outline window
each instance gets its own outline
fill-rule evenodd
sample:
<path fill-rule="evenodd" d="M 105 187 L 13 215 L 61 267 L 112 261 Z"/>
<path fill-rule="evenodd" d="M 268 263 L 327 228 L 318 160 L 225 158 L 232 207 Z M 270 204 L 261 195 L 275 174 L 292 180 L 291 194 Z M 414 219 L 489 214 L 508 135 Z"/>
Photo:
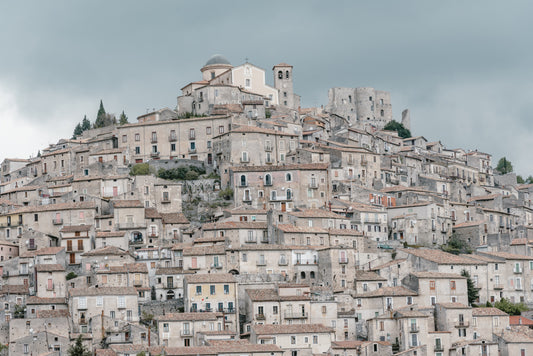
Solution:
<path fill-rule="evenodd" d="M 296 344 L 296 336 L 291 336 L 291 344 Z"/>
<path fill-rule="evenodd" d="M 216 291 L 215 285 L 210 285 L 210 293 L 211 295 L 215 295 L 215 289 Z"/>
<path fill-rule="evenodd" d="M 430 290 L 435 290 L 435 281 L 430 281 L 429 284 Z"/>
<path fill-rule="evenodd" d="M 86 297 L 79 297 L 78 300 L 78 309 L 87 309 L 87 301 Z"/>
<path fill-rule="evenodd" d="M 286 176 L 286 180 L 287 182 L 291 182 L 292 181 L 292 177 L 291 173 L 287 173 Z"/>
<path fill-rule="evenodd" d="M 194 128 L 190 128 L 189 133 L 189 139 L 195 139 L 195 130 Z"/>
<path fill-rule="evenodd" d="M 225 126 L 221 125 L 219 127 L 219 134 L 223 134 L 224 132 L 224 127 Z"/>
<path fill-rule="evenodd" d="M 137 133 L 135 135 L 135 141 L 140 141 L 140 135 L 141 134 Z"/>
<path fill-rule="evenodd" d="M 202 293 L 202 286 L 196 286 L 196 295 L 201 295 Z"/>
<path fill-rule="evenodd" d="M 456 282 L 452 280 L 451 282 L 450 280 L 450 288 L 451 290 L 455 290 L 456 288 Z"/>
<path fill-rule="evenodd" d="M 23 350 L 24 354 L 28 354 L 29 352 L 29 344 L 24 344 L 23 346 Z"/>
<path fill-rule="evenodd" d="M 278 306 L 273 306 L 273 310 L 272 311 L 274 315 L 277 315 L 278 313 Z"/>
<path fill-rule="evenodd" d="M 103 296 L 97 296 L 96 301 L 96 306 L 101 306 L 99 307 L 103 306 Z"/>
<path fill-rule="evenodd" d="M 246 79 L 245 84 L 246 87 L 250 87 L 251 86 L 251 82 L 250 79 Z"/>
<path fill-rule="evenodd" d="M 120 308 L 124 308 L 126 307 L 125 296 L 118 296 L 117 303 L 117 307 Z"/>

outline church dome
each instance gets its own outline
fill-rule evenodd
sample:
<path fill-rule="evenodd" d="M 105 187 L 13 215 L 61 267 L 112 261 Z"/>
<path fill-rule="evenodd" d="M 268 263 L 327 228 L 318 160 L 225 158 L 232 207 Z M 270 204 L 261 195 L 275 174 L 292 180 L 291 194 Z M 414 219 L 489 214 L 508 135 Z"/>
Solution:
<path fill-rule="evenodd" d="M 227 58 L 222 55 L 218 54 L 214 54 L 206 63 L 205 66 L 212 65 L 222 64 L 225 65 L 231 65 L 231 64 Z"/>

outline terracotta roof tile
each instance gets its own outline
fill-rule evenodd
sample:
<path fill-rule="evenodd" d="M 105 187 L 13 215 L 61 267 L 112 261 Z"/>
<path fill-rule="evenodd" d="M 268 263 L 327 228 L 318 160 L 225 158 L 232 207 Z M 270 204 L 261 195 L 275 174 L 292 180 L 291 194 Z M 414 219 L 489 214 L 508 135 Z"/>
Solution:
<path fill-rule="evenodd" d="M 467 265 L 473 265 L 481 263 L 476 261 L 475 260 L 452 254 L 440 250 L 434 249 L 407 249 L 403 248 L 399 250 L 417 257 L 439 264 L 444 264 Z"/>
<path fill-rule="evenodd" d="M 183 213 L 161 213 L 162 220 L 163 224 L 189 224 L 189 220 L 187 219 Z"/>
<path fill-rule="evenodd" d="M 213 312 L 191 312 L 187 313 L 168 313 L 164 315 L 160 315 L 153 318 L 158 321 L 199 321 L 216 320 L 219 318 L 223 317 L 223 313 Z"/>
<path fill-rule="evenodd" d="M 68 233 L 75 232 L 87 232 L 91 230 L 92 226 L 93 225 L 73 225 L 71 226 L 63 226 L 61 230 L 58 232 L 64 232 Z"/>
<path fill-rule="evenodd" d="M 192 283 L 236 283 L 234 276 L 230 274 L 218 273 L 216 274 L 197 274 L 186 276 L 185 279 L 189 284 Z"/>
<path fill-rule="evenodd" d="M 113 199 L 112 204 L 114 208 L 144 208 L 144 205 L 138 200 L 114 200 Z"/>
<path fill-rule="evenodd" d="M 288 334 L 315 333 L 333 333 L 335 329 L 319 324 L 296 324 L 282 325 L 278 324 L 266 325 L 261 325 L 257 324 L 252 326 L 252 328 L 256 335 L 265 335 Z"/>
<path fill-rule="evenodd" d="M 35 266 L 35 271 L 38 272 L 60 272 L 65 271 L 65 267 L 59 264 L 39 264 Z"/>
<path fill-rule="evenodd" d="M 386 286 L 373 291 L 368 292 L 356 295 L 359 297 L 372 297 L 393 296 L 417 296 L 418 294 L 414 291 L 402 286 L 390 287 Z"/>
<path fill-rule="evenodd" d="M 472 311 L 472 316 L 508 316 L 508 314 L 504 312 L 497 308 L 491 307 L 483 307 L 481 308 L 473 308 Z"/>
<path fill-rule="evenodd" d="M 82 256 L 86 257 L 89 256 L 102 256 L 115 255 L 119 256 L 124 255 L 129 255 L 130 253 L 115 246 L 109 245 L 104 247 L 103 247 L 83 253 Z"/>
<path fill-rule="evenodd" d="M 91 287 L 87 288 L 78 288 L 70 289 L 69 293 L 70 297 L 83 296 L 114 295 L 133 295 L 137 296 L 137 290 L 133 287 L 99 287 L 97 288 Z"/>
<path fill-rule="evenodd" d="M 234 172 L 258 172 L 281 171 L 309 170 L 325 170 L 329 167 L 329 163 L 311 163 L 309 164 L 286 165 L 270 166 L 271 165 L 263 166 L 253 166 L 233 167 L 229 168 Z"/>

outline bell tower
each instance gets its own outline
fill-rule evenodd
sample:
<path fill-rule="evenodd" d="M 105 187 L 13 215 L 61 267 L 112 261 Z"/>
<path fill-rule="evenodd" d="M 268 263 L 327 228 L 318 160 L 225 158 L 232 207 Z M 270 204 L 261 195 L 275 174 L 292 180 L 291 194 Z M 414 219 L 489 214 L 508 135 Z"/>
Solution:
<path fill-rule="evenodd" d="M 293 87 L 293 66 L 285 63 L 281 63 L 273 67 L 274 81 L 274 86 L 278 91 L 279 105 L 285 106 L 296 110 L 299 103 L 296 103 Z"/>

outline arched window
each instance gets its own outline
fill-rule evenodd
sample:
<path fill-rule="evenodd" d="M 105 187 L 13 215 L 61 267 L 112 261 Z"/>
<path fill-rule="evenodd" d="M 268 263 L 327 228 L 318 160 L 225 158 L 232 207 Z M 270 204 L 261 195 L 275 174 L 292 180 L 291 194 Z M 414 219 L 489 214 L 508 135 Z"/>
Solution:
<path fill-rule="evenodd" d="M 265 185 L 269 185 L 268 186 L 272 185 L 272 178 L 270 174 L 266 174 L 265 177 Z"/>
<path fill-rule="evenodd" d="M 289 71 L 287 70 L 285 74 L 286 75 L 286 79 L 289 79 Z"/>
<path fill-rule="evenodd" d="M 316 272 L 312 271 L 310 273 L 310 278 L 313 279 L 315 278 L 315 273 Z"/>
<path fill-rule="evenodd" d="M 302 271 L 301 274 L 301 279 L 305 279 L 306 277 L 306 275 L 304 271 Z"/>
<path fill-rule="evenodd" d="M 280 71 L 278 71 L 278 79 L 283 79 L 283 73 L 280 69 Z"/>
<path fill-rule="evenodd" d="M 241 186 L 245 186 L 247 185 L 246 182 L 246 177 L 245 175 L 241 175 L 240 178 L 240 184 Z"/>
<path fill-rule="evenodd" d="M 292 181 L 292 177 L 291 173 L 287 173 L 286 176 L 286 181 L 288 182 Z"/>
<path fill-rule="evenodd" d="M 286 198 L 287 200 L 291 200 L 292 198 L 292 191 L 291 189 L 287 189 L 286 194 Z"/>

